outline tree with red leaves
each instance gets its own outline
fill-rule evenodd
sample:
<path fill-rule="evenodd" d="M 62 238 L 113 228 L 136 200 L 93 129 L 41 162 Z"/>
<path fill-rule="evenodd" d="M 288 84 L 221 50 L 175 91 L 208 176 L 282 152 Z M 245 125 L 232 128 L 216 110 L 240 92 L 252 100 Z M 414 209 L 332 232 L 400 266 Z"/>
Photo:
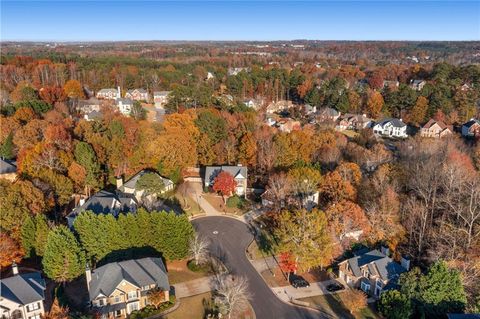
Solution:
<path fill-rule="evenodd" d="M 213 190 L 221 193 L 224 200 L 225 201 L 227 197 L 231 196 L 235 191 L 237 184 L 233 176 L 229 173 L 225 171 L 221 171 L 218 175 L 214 180 Z"/>
<path fill-rule="evenodd" d="M 0 235 L 0 267 L 6 267 L 10 265 L 14 262 L 20 262 L 24 255 L 24 251 L 16 241 L 6 234 L 2 232 Z"/>
<path fill-rule="evenodd" d="M 295 273 L 298 267 L 296 262 L 293 256 L 288 252 L 284 252 L 280 254 L 280 259 L 279 264 L 280 268 L 283 272 L 287 273 L 287 281 L 289 281 L 290 275 L 291 273 Z"/>

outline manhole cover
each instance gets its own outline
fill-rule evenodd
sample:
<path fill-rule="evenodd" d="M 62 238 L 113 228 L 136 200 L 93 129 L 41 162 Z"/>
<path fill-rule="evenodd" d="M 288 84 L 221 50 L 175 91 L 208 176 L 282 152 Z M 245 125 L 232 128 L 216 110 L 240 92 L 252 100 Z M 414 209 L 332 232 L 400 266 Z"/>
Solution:
<path fill-rule="evenodd" d="M 213 234 L 217 235 L 218 233 L 219 232 L 215 230 L 214 232 L 213 230 Z"/>

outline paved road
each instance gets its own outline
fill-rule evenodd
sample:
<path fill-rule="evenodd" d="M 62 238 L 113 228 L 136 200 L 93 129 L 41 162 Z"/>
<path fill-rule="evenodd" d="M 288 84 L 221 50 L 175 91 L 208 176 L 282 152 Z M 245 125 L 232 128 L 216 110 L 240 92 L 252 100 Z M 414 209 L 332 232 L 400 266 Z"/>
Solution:
<path fill-rule="evenodd" d="M 253 239 L 252 233 L 251 235 L 246 224 L 232 218 L 219 216 L 213 217 L 206 217 L 193 220 L 192 222 L 197 231 L 203 236 L 211 240 L 210 248 L 211 252 L 221 259 L 234 276 L 243 276 L 247 278 L 249 282 L 250 291 L 252 295 L 251 303 L 258 319 L 293 319 L 298 318 L 302 319 L 325 318 L 330 318 L 328 316 L 312 310 L 287 304 L 278 299 L 264 281 L 260 275 L 250 263 L 245 254 L 246 249 Z"/>

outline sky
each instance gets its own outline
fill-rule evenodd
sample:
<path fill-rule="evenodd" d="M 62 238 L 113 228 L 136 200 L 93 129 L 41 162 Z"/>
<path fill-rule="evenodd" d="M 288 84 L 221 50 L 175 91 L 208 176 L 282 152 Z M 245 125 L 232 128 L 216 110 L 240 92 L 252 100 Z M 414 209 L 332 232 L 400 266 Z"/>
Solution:
<path fill-rule="evenodd" d="M 168 2 L 154 1 L 12 1 L 0 0 L 1 22 L 0 41 L 113 41 L 146 40 L 289 40 L 299 39 L 320 40 L 480 40 L 480 1 L 424 1 L 418 0 L 386 1 L 248 1 L 172 1 Z"/>

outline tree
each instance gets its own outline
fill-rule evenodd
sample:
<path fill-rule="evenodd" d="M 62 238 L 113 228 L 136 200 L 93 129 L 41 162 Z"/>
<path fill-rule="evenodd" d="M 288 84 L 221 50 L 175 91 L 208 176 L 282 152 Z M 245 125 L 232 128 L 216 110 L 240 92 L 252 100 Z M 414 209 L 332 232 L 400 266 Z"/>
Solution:
<path fill-rule="evenodd" d="M 10 265 L 14 262 L 18 263 L 21 261 L 24 255 L 24 251 L 16 241 L 3 232 L 0 235 L 0 267 L 6 267 Z"/>
<path fill-rule="evenodd" d="M 326 214 L 330 225 L 333 229 L 336 236 L 341 240 L 348 236 L 350 232 L 358 231 L 362 231 L 362 235 L 364 235 L 369 231 L 370 227 L 369 222 L 362 208 L 356 204 L 350 201 L 342 201 L 330 206 L 326 211 Z"/>
<path fill-rule="evenodd" d="M 224 200 L 235 192 L 237 184 L 234 178 L 229 172 L 225 171 L 221 171 L 214 179 L 213 190 L 221 193 Z"/>
<path fill-rule="evenodd" d="M 166 301 L 165 298 L 165 293 L 162 289 L 158 288 L 154 288 L 147 293 L 147 298 L 150 304 L 152 304 L 157 310 L 159 306 Z"/>
<path fill-rule="evenodd" d="M 14 133 L 10 132 L 7 137 L 0 145 L 0 158 L 6 159 L 8 160 L 13 159 L 15 155 L 14 153 L 13 134 Z"/>
<path fill-rule="evenodd" d="M 297 268 L 297 264 L 294 259 L 294 258 L 291 253 L 287 252 L 282 252 L 280 255 L 280 259 L 279 264 L 280 268 L 283 272 L 287 273 L 287 281 L 290 281 L 290 274 L 296 272 L 298 267 Z"/>
<path fill-rule="evenodd" d="M 50 230 L 48 224 L 46 217 L 42 214 L 39 214 L 33 217 L 30 216 L 27 218 L 22 226 L 21 233 L 21 239 L 22 245 L 27 257 L 31 257 L 34 255 L 39 256 L 43 256 L 45 249 L 48 237 L 49 231 Z"/>
<path fill-rule="evenodd" d="M 55 297 L 49 312 L 41 316 L 42 319 L 67 319 L 71 318 L 69 312 L 69 308 L 60 306 L 58 299 L 58 297 Z"/>
<path fill-rule="evenodd" d="M 314 168 L 310 167 L 300 167 L 289 170 L 288 175 L 289 180 L 290 178 L 290 185 L 293 192 L 298 199 L 300 203 L 299 207 L 304 207 L 307 203 L 307 199 L 312 195 L 318 192 L 319 188 L 322 178 L 320 171 Z"/>
<path fill-rule="evenodd" d="M 93 148 L 91 145 L 85 142 L 78 142 L 75 147 L 74 153 L 76 162 L 85 168 L 86 174 L 85 179 L 85 183 L 88 187 L 87 194 L 91 193 L 90 192 L 90 188 L 94 188 L 100 186 L 101 182 L 99 179 L 100 170 L 100 166 L 98 162 L 97 157 Z"/>
<path fill-rule="evenodd" d="M 26 101 L 39 99 L 38 98 L 37 94 L 34 88 L 28 82 L 24 81 L 20 81 L 12 92 L 11 91 L 10 98 L 11 98 L 13 102 Z"/>
<path fill-rule="evenodd" d="M 382 96 L 379 92 L 373 91 L 371 91 L 368 96 L 367 105 L 368 114 L 374 118 L 376 118 L 379 116 L 380 112 L 381 111 L 384 104 L 384 101 Z"/>
<path fill-rule="evenodd" d="M 409 117 L 409 121 L 415 125 L 419 125 L 424 122 L 425 118 L 427 114 L 428 106 L 428 99 L 420 95 L 417 99 L 416 103 L 410 111 Z"/>
<path fill-rule="evenodd" d="M 401 319 L 410 318 L 413 313 L 411 301 L 408 297 L 402 294 L 397 290 L 387 290 L 382 293 L 379 304 L 379 310 L 383 316 L 389 319 Z"/>
<path fill-rule="evenodd" d="M 215 292 L 217 296 L 216 300 L 222 314 L 230 318 L 237 315 L 246 309 L 249 304 L 248 299 L 251 297 L 248 289 L 248 282 L 246 278 L 242 277 L 235 278 L 222 275 L 217 275 L 214 282 Z"/>
<path fill-rule="evenodd" d="M 58 226 L 50 231 L 42 262 L 45 274 L 54 281 L 64 283 L 72 280 L 81 275 L 84 271 L 86 263 L 84 254 L 79 244 L 70 230 L 64 226 Z"/>
<path fill-rule="evenodd" d="M 189 248 L 190 255 L 193 259 L 195 263 L 197 266 L 205 261 L 208 255 L 208 242 L 204 239 L 200 237 L 196 232 L 193 237 L 190 241 Z"/>
<path fill-rule="evenodd" d="M 242 137 L 240 141 L 239 150 L 239 160 L 242 165 L 248 166 L 254 166 L 256 163 L 257 145 L 252 133 L 250 132 L 246 132 Z"/>
<path fill-rule="evenodd" d="M 156 173 L 150 172 L 143 174 L 138 180 L 136 185 L 139 190 L 143 190 L 145 191 L 147 195 L 158 195 L 162 193 L 165 189 L 165 185 L 163 180 L 161 176 Z"/>
<path fill-rule="evenodd" d="M 57 86 L 47 86 L 42 88 L 41 88 L 39 92 L 40 98 L 44 101 L 52 105 L 56 104 L 54 103 L 65 101 L 66 97 L 64 90 L 61 87 Z"/>
<path fill-rule="evenodd" d="M 225 120 L 219 115 L 212 110 L 208 109 L 203 111 L 199 112 L 197 119 L 195 120 L 195 124 L 198 128 L 200 132 L 207 134 L 210 140 L 214 144 L 216 144 L 227 137 L 226 124 Z"/>
<path fill-rule="evenodd" d="M 82 86 L 79 81 L 75 80 L 68 80 L 63 87 L 63 91 L 64 91 L 67 97 L 72 98 L 81 99 L 85 98 L 85 97 Z"/>
<path fill-rule="evenodd" d="M 147 116 L 147 111 L 144 109 L 139 101 L 134 101 L 132 109 L 130 114 L 134 119 L 139 120 L 145 120 Z"/>
<path fill-rule="evenodd" d="M 283 211 L 279 216 L 277 221 L 278 225 L 274 231 L 275 235 L 280 239 L 280 250 L 291 252 L 300 269 L 304 270 L 308 270 L 314 267 L 323 267 L 329 264 L 332 258 L 333 246 L 331 238 L 327 229 L 327 220 L 325 215 L 322 211 L 315 209 L 309 212 L 304 209 L 291 212 L 287 211 Z"/>
<path fill-rule="evenodd" d="M 351 314 L 353 314 L 357 312 L 366 307 L 367 307 L 367 299 L 366 295 L 362 291 L 355 289 L 346 289 L 345 291 L 340 294 L 339 295 L 341 300 L 345 307 L 349 310 Z"/>

